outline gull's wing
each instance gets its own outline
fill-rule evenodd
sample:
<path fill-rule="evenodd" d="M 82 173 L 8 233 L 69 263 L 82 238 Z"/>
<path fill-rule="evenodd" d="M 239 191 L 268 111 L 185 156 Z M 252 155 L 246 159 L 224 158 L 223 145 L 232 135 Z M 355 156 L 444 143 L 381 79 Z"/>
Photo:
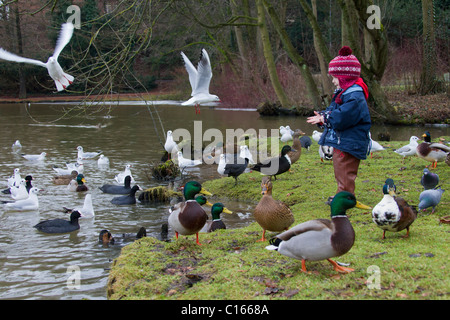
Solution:
<path fill-rule="evenodd" d="M 55 49 L 53 55 L 54 58 L 57 59 L 59 55 L 64 48 L 69 42 L 72 36 L 74 29 L 74 25 L 71 23 L 63 23 L 62 26 L 59 36 L 57 40 Z"/>
<path fill-rule="evenodd" d="M 188 58 L 182 51 L 181 54 L 181 55 L 184 61 L 186 70 L 187 70 L 189 76 L 189 80 L 191 85 L 192 90 L 192 94 L 193 96 L 195 89 L 196 91 L 197 79 L 198 73 L 196 69 L 189 59 Z"/>
<path fill-rule="evenodd" d="M 197 79 L 197 83 L 194 90 L 193 95 L 200 93 L 205 93 L 209 94 L 209 89 L 210 81 L 212 77 L 212 73 L 210 61 L 208 54 L 205 49 L 202 49 L 202 53 L 198 64 L 197 71 L 198 72 Z"/>
<path fill-rule="evenodd" d="M 45 63 L 37 60 L 26 58 L 24 58 L 9 52 L 1 48 L 0 49 L 0 59 L 16 62 L 21 63 L 27 63 L 36 65 L 44 67 L 47 67 Z"/>

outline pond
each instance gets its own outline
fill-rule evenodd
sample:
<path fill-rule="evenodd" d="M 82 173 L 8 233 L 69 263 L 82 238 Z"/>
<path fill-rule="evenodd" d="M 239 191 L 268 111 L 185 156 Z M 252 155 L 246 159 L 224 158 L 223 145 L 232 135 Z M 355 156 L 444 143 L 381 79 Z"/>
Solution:
<path fill-rule="evenodd" d="M 149 106 L 139 102 L 91 106 L 88 113 L 71 103 L 49 104 L 0 104 L 0 124 L 2 131 L 0 138 L 0 181 L 4 190 L 7 186 L 7 178 L 11 176 L 15 168 L 19 168 L 23 177 L 29 174 L 33 176 L 33 185 L 39 188 L 39 210 L 22 212 L 8 210 L 2 205 L 0 209 L 0 299 L 106 299 L 106 283 L 111 262 L 118 256 L 123 245 L 105 247 L 98 243 L 98 233 L 105 228 L 114 234 L 135 233 L 142 226 L 146 228 L 148 236 L 157 237 L 168 216 L 168 204 L 119 206 L 109 203 L 114 196 L 103 193 L 97 188 L 106 183 L 114 184 L 114 176 L 124 170 L 126 164 L 130 164 L 134 179 L 143 189 L 167 183 L 149 179 L 147 173 L 150 164 L 159 162 L 163 153 L 164 131 L 183 128 L 189 131 L 200 130 L 201 134 L 211 128 L 215 128 L 225 133 L 226 129 L 254 129 L 258 132 L 264 129 L 277 129 L 282 125 L 301 129 L 309 135 L 317 128 L 307 124 L 305 118 L 283 117 L 262 117 L 254 110 L 226 110 L 218 108 L 202 107 L 200 115 L 195 113 L 193 108 L 179 106 L 176 102 L 171 105 L 158 104 Z M 93 202 L 95 218 L 80 220 L 80 230 L 67 234 L 48 235 L 38 231 L 32 227 L 42 220 L 58 218 L 68 219 L 68 215 L 63 213 L 62 207 L 82 206 L 86 193 L 69 192 L 65 186 L 54 185 L 51 178 L 57 174 L 52 167 L 56 165 L 64 168 L 66 162 L 75 162 L 79 144 L 87 151 L 101 151 L 111 160 L 108 168 L 98 169 L 97 160 L 86 160 L 84 172 Z M 252 222 L 253 203 L 223 200 L 226 206 L 235 213 L 223 217 L 228 228 L 237 228 Z M 411 135 L 422 135 L 425 127 L 373 126 L 372 136 L 377 137 L 380 132 L 390 132 L 392 140 L 408 141 Z M 201 182 L 219 177 L 216 164 L 203 164 L 197 168 L 188 170 L 184 181 L 194 179 Z M 21 152 L 28 154 L 48 153 L 45 160 L 40 162 L 31 162 L 12 152 L 11 145 L 19 139 L 23 147 Z M 432 137 L 450 134 L 449 127 L 425 128 L 432 132 Z M 75 270 L 80 273 L 80 289 L 71 286 Z M 2 193 L 0 200 L 11 200 L 10 196 Z M 182 179 L 175 186 L 183 185 Z M 174 232 L 168 232 L 171 238 Z"/>

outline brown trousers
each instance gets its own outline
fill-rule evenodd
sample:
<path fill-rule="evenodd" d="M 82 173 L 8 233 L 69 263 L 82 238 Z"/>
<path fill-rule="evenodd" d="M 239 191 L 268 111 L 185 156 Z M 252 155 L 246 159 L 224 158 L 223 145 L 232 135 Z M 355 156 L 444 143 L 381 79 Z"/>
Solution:
<path fill-rule="evenodd" d="M 343 191 L 348 191 L 355 195 L 355 182 L 360 162 L 361 160 L 348 153 L 334 148 L 333 158 L 333 162 L 335 177 L 338 187 L 336 193 Z"/>

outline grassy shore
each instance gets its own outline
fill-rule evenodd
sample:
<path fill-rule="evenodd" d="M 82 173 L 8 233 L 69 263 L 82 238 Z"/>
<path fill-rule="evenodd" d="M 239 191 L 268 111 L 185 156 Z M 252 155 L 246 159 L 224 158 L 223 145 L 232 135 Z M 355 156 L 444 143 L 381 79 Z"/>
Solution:
<path fill-rule="evenodd" d="M 440 162 L 434 172 L 439 174 L 442 188 L 447 190 L 433 215 L 430 210 L 421 213 L 411 227 L 409 238 L 403 238 L 405 231 L 397 233 L 387 232 L 386 239 L 382 240 L 382 232 L 371 219 L 371 210 L 352 209 L 348 211 L 348 216 L 355 230 L 356 240 L 352 250 L 336 260 L 350 264 L 356 271 L 344 275 L 336 273 L 327 261 L 307 262 L 308 274 L 300 272 L 301 262 L 264 249 L 268 243 L 256 242 L 261 236 L 262 230 L 256 222 L 239 229 L 229 229 L 200 235 L 201 246 L 195 245 L 195 236 L 181 237 L 178 241 L 161 242 L 154 238 L 144 238 L 123 248 L 120 256 L 113 262 L 108 283 L 108 299 L 183 299 L 192 300 L 211 299 L 215 300 L 232 299 L 245 300 L 252 299 L 408 299 L 448 299 L 450 291 L 448 272 L 449 251 L 448 247 L 449 225 L 439 221 L 449 214 L 450 202 L 449 189 L 450 167 Z M 300 159 L 292 167 L 292 171 L 281 175 L 274 183 L 273 198 L 287 202 L 293 211 L 296 224 L 315 218 L 329 218 L 330 208 L 324 202 L 336 189 L 332 164 L 321 162 L 318 155 L 318 144 L 313 144 L 310 151 L 303 150 Z M 423 168 L 429 164 L 415 156 L 402 161 L 402 157 L 391 151 L 407 143 L 406 141 L 382 142 L 386 149 L 361 162 L 357 184 L 356 195 L 358 200 L 373 207 L 382 199 L 382 186 L 386 178 L 394 179 L 399 195 L 413 205 L 417 205 L 420 193 L 423 189 L 420 184 Z M 240 176 L 238 185 L 234 186 L 234 178 L 225 178 L 204 182 L 203 186 L 215 195 L 210 201 L 220 200 L 226 204 L 226 199 L 238 199 L 257 203 L 260 198 L 260 187 L 261 175 L 256 171 Z M 276 234 L 267 232 L 268 238 Z"/>

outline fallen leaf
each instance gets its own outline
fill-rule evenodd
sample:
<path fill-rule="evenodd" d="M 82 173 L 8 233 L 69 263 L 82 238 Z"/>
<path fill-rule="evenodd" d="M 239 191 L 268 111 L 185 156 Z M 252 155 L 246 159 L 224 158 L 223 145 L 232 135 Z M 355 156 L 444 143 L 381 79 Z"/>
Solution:
<path fill-rule="evenodd" d="M 406 294 L 402 293 L 397 293 L 397 295 L 395 296 L 402 298 L 408 298 L 408 296 Z"/>

